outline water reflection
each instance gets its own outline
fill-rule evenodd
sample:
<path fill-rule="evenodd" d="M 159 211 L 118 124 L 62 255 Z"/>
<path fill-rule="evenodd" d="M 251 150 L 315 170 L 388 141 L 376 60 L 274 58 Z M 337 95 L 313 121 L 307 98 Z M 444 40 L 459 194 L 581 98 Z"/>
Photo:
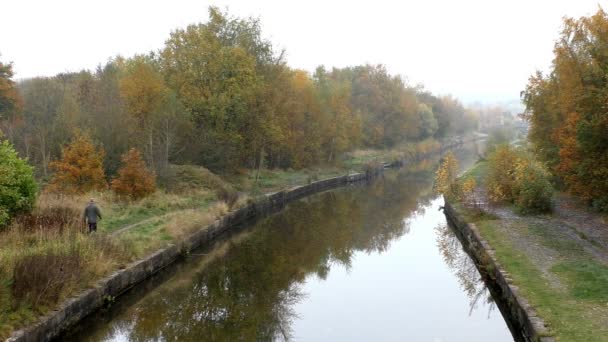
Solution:
<path fill-rule="evenodd" d="M 389 172 L 371 184 L 323 193 L 295 203 L 282 212 L 268 218 L 225 242 L 201 258 L 185 264 L 166 282 L 125 306 L 120 305 L 101 316 L 87 320 L 80 330 L 68 338 L 73 340 L 160 341 L 197 341 L 201 340 L 222 341 L 260 341 L 289 340 L 294 338 L 293 324 L 300 319 L 301 304 L 308 302 L 309 296 L 318 294 L 310 291 L 310 282 L 315 279 L 321 283 L 336 269 L 350 270 L 360 267 L 360 255 L 389 255 L 394 243 L 408 239 L 402 237 L 410 232 L 411 217 L 425 217 L 425 210 L 437 210 L 429 205 L 434 198 L 432 192 L 432 170 L 436 161 L 427 161 L 398 172 Z M 437 245 L 445 262 L 454 273 L 471 302 L 471 311 L 480 298 L 488 298 L 472 261 L 463 253 L 459 243 L 445 226 L 437 226 Z"/>
<path fill-rule="evenodd" d="M 496 307 L 494 301 L 489 291 L 477 269 L 474 262 L 463 249 L 461 244 L 454 232 L 448 227 L 447 223 L 441 223 L 435 228 L 437 233 L 437 245 L 446 264 L 457 278 L 463 290 L 470 300 L 470 304 L 469 315 L 478 307 L 481 300 L 488 309 L 488 318 L 492 312 Z"/>

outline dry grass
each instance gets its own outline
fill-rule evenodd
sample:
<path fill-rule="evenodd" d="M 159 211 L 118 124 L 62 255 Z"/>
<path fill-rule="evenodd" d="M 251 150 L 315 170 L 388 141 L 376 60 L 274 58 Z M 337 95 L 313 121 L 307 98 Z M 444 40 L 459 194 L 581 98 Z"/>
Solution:
<path fill-rule="evenodd" d="M 83 233 L 82 210 L 89 196 L 64 196 L 41 194 L 37 207 L 30 215 L 17 218 L 10 226 L 0 232 L 0 339 L 5 339 L 12 330 L 27 323 L 59 302 L 77 291 L 92 285 L 103 276 L 133 260 L 137 257 L 130 245 L 131 241 L 123 241 L 99 234 L 89 235 Z M 103 201 L 104 196 L 96 196 Z"/>
<path fill-rule="evenodd" d="M 441 147 L 440 143 L 433 139 L 428 139 L 423 141 L 415 143 L 404 143 L 396 146 L 389 150 L 380 150 L 366 149 L 356 150 L 345 154 L 344 162 L 349 169 L 354 170 L 365 170 L 367 165 L 374 163 L 387 163 L 398 162 L 406 160 L 418 160 L 429 156 L 429 154 L 439 151 Z"/>
<path fill-rule="evenodd" d="M 165 225 L 166 232 L 176 240 L 180 240 L 197 230 L 202 228 L 212 223 L 227 213 L 229 209 L 227 204 L 223 202 L 216 202 L 215 204 L 204 210 L 187 210 L 172 218 Z"/>

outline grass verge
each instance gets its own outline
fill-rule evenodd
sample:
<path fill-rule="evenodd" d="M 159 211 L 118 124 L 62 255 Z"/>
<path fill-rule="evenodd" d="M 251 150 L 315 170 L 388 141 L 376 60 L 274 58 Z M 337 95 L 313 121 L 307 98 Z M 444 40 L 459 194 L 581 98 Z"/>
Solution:
<path fill-rule="evenodd" d="M 152 252 L 182 239 L 189 234 L 211 223 L 232 208 L 242 205 L 251 197 L 353 172 L 360 172 L 370 163 L 392 162 L 406 158 L 415 158 L 439 150 L 439 144 L 433 140 L 416 145 L 405 145 L 390 151 L 369 150 L 352 152 L 333 165 L 301 170 L 251 170 L 227 177 L 227 181 L 201 167 L 191 166 L 172 166 L 168 177 L 159 180 L 165 190 L 135 202 L 123 202 L 108 192 L 69 196 L 42 194 L 33 213 L 16 220 L 8 229 L 0 230 L 0 340 L 6 339 L 15 330 L 29 324 L 67 298 L 85 288 L 92 286 L 101 278 Z M 97 234 L 86 234 L 82 218 L 82 210 L 90 197 L 95 198 L 102 210 L 103 218 L 100 222 Z"/>
<path fill-rule="evenodd" d="M 578 342 L 608 341 L 608 267 L 587 250 L 580 241 L 571 238 L 553 225 L 551 220 L 546 220 L 541 216 L 527 216 L 515 215 L 503 218 L 465 208 L 457 203 L 454 207 L 470 222 L 474 222 L 483 236 L 495 250 L 495 257 L 510 275 L 524 297 L 528 300 L 548 326 L 551 334 L 559 341 Z M 487 166 L 485 162 L 480 162 L 463 176 L 471 176 L 482 182 Z"/>

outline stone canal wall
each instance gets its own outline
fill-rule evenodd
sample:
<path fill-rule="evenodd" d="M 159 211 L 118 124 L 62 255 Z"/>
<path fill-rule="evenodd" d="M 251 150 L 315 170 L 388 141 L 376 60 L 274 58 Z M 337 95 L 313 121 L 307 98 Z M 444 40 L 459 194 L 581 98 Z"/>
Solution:
<path fill-rule="evenodd" d="M 145 280 L 171 264 L 191 250 L 207 245 L 224 232 L 280 210 L 288 203 L 310 195 L 350 184 L 369 180 L 382 173 L 383 169 L 399 167 L 410 164 L 417 161 L 401 159 L 369 169 L 364 173 L 359 173 L 341 176 L 318 181 L 305 185 L 266 195 L 261 199 L 229 213 L 210 225 L 194 233 L 180 242 L 169 246 L 130 264 L 101 280 L 92 288 L 84 291 L 78 295 L 67 300 L 54 310 L 42 317 L 34 324 L 13 333 L 7 341 L 14 342 L 35 342 L 52 340 L 87 316 L 139 283 Z M 427 153 L 419 158 L 428 157 L 432 155 L 441 154 L 448 150 L 476 140 L 482 140 L 486 137 L 476 137 L 468 140 L 458 139 L 443 145 L 438 151 Z"/>
<path fill-rule="evenodd" d="M 493 250 L 486 240 L 482 238 L 475 224 L 466 222 L 447 200 L 444 207 L 444 212 L 452 228 L 466 251 L 471 257 L 484 277 L 488 278 L 489 288 L 500 309 L 516 339 L 527 342 L 554 342 L 555 338 L 548 336 L 548 330 L 545 324 L 528 302 L 520 293 L 517 286 L 513 284 L 509 275 L 503 268 L 496 258 Z"/>
<path fill-rule="evenodd" d="M 125 268 L 117 271 L 100 281 L 92 288 L 86 290 L 78 295 L 63 302 L 58 308 L 39 319 L 36 324 L 15 332 L 7 341 L 28 342 L 48 341 L 58 336 L 85 317 L 139 283 L 176 261 L 180 256 L 185 255 L 190 251 L 210 243 L 218 236 L 230 229 L 242 225 L 280 210 L 288 203 L 310 195 L 354 183 L 365 181 L 380 173 L 380 168 L 370 172 L 347 175 L 323 180 L 266 195 L 259 200 L 230 212 L 205 228 L 198 231 L 176 244 L 171 245 L 129 265 Z"/>

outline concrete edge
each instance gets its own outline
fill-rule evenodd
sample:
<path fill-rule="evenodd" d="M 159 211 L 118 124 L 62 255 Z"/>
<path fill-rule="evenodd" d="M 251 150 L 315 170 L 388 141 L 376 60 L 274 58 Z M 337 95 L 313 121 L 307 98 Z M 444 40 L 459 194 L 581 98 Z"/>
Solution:
<path fill-rule="evenodd" d="M 501 311 L 508 316 L 510 328 L 517 330 L 522 336 L 524 342 L 555 342 L 555 338 L 549 335 L 549 331 L 545 323 L 530 304 L 527 299 L 522 296 L 517 285 L 514 284 L 509 274 L 497 260 L 494 251 L 489 244 L 481 235 L 475 224 L 466 222 L 446 199 L 444 207 L 444 212 L 448 220 L 456 230 L 456 234 L 461 242 L 465 250 L 474 260 L 481 272 L 490 277 L 495 286 L 495 291 L 501 306 Z"/>
<path fill-rule="evenodd" d="M 343 186 L 367 180 L 371 178 L 369 174 L 357 173 L 322 180 L 287 190 L 265 195 L 259 200 L 228 213 L 208 226 L 193 233 L 186 238 L 176 243 L 152 253 L 142 259 L 132 262 L 123 269 L 114 272 L 101 280 L 92 288 L 83 291 L 77 295 L 66 300 L 54 310 L 41 317 L 36 323 L 15 332 L 6 340 L 12 342 L 26 342 L 49 341 L 56 337 L 96 310 L 136 285 L 174 262 L 189 251 L 210 243 L 225 231 L 280 210 L 288 203 L 310 195 Z"/>

